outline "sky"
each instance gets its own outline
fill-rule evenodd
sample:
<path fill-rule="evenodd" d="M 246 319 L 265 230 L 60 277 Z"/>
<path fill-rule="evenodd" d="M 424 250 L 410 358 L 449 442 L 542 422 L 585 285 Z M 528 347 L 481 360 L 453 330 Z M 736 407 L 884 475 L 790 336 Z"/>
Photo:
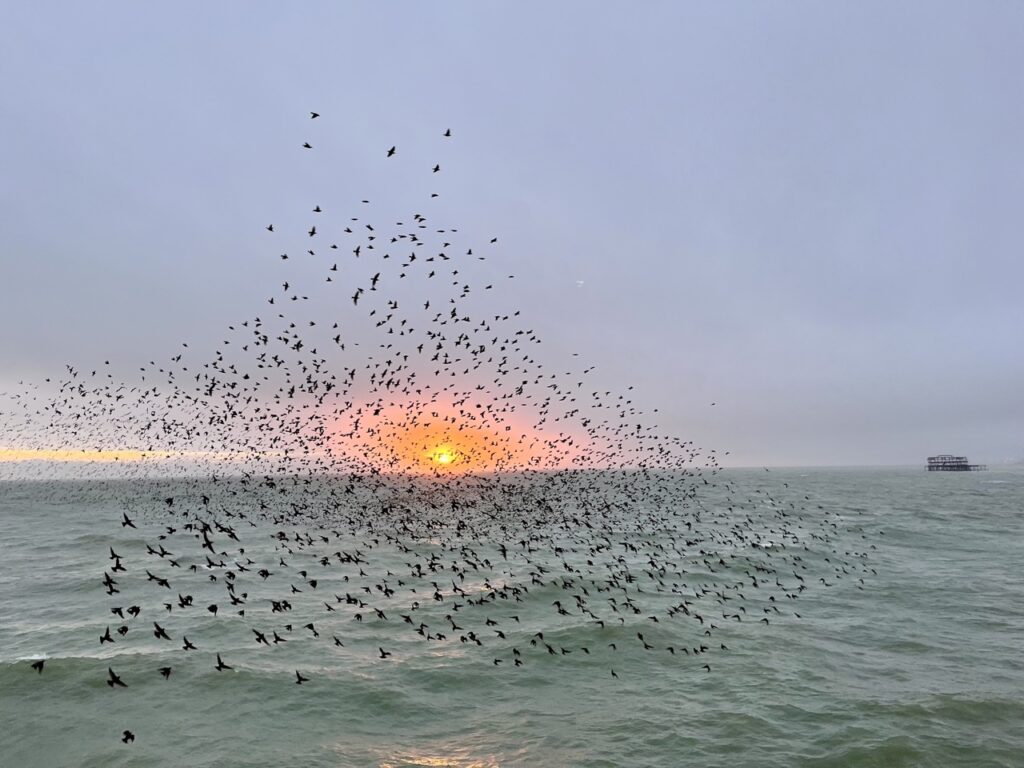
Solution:
<path fill-rule="evenodd" d="M 6 8 L 0 39 L 0 391 L 105 359 L 126 372 L 251 314 L 278 278 L 263 226 L 305 209 L 309 187 L 344 200 L 402 187 L 404 171 L 380 170 L 383 151 L 397 144 L 403 158 L 427 157 L 446 128 L 444 213 L 470 231 L 500 234 L 504 264 L 515 266 L 515 286 L 502 289 L 544 341 L 543 353 L 554 365 L 573 351 L 593 365 L 599 382 L 655 409 L 664 431 L 729 454 L 726 465 L 922 465 L 927 455 L 949 451 L 992 463 L 1024 460 L 1024 30 L 1024 5 L 1010 2 L 857 2 L 760 3 L 342 3 L 338 2 L 20 3 Z M 325 150 L 314 169 L 296 157 L 312 110 L 320 112 Z"/>

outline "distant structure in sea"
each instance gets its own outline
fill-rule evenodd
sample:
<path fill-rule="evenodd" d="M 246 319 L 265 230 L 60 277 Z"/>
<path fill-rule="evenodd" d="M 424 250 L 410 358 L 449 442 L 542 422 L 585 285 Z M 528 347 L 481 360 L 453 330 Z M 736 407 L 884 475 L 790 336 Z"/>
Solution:
<path fill-rule="evenodd" d="M 982 471 L 987 469 L 987 466 L 978 464 L 970 464 L 967 458 L 962 456 L 945 455 L 929 456 L 927 460 L 928 464 L 927 467 L 928 471 Z"/>

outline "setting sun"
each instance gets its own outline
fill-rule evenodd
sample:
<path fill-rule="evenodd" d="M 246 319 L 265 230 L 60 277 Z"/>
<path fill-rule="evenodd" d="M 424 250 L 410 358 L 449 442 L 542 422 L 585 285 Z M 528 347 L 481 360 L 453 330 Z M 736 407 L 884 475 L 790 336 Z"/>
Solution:
<path fill-rule="evenodd" d="M 456 455 L 451 446 L 443 445 L 435 448 L 431 453 L 431 459 L 434 463 L 442 465 L 448 465 L 453 463 L 456 459 Z"/>
<path fill-rule="evenodd" d="M 371 417 L 353 415 L 339 419 L 333 425 L 332 457 L 356 456 L 389 473 L 400 472 L 448 478 L 469 474 L 486 474 L 496 472 L 514 472 L 533 467 L 551 468 L 557 464 L 570 464 L 576 448 L 559 434 L 557 440 L 527 424 L 518 416 L 490 412 L 482 404 L 464 400 L 454 404 L 435 399 L 428 402 L 413 402 L 382 407 L 373 404 Z M 351 439 L 360 419 L 363 439 L 355 442 Z"/>

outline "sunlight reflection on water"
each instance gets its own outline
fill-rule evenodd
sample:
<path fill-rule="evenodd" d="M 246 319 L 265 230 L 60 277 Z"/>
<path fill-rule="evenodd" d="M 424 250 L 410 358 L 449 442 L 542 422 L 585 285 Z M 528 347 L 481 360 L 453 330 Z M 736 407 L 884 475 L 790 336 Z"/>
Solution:
<path fill-rule="evenodd" d="M 500 763 L 490 758 L 479 759 L 471 758 L 411 756 L 394 758 L 400 762 L 382 762 L 379 768 L 407 768 L 432 767 L 455 768 L 499 768 Z"/>
<path fill-rule="evenodd" d="M 390 756 L 379 763 L 379 768 L 500 768 L 501 763 L 493 756 L 482 757 L 465 754 L 459 754 L 459 750 L 455 750 L 447 755 L 412 753 L 408 753 Z"/>

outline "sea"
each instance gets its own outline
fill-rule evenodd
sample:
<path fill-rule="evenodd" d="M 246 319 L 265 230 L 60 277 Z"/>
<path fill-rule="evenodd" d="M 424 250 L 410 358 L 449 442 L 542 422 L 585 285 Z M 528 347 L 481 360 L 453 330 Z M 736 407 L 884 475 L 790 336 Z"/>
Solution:
<path fill-rule="evenodd" d="M 664 652 L 666 627 L 640 616 L 635 626 L 598 626 L 575 613 L 552 624 L 554 593 L 545 587 L 494 611 L 496 625 L 523 654 L 520 667 L 501 645 L 502 663 L 495 664 L 491 644 L 420 640 L 394 613 L 385 621 L 317 614 L 318 641 L 298 614 L 286 642 L 271 648 L 256 642 L 242 618 L 224 606 L 217 617 L 202 609 L 208 598 L 197 591 L 193 612 L 178 609 L 178 589 L 166 590 L 173 610 L 126 621 L 139 642 L 98 643 L 105 628 L 120 626 L 102 583 L 111 547 L 125 557 L 150 543 L 165 521 L 137 518 L 138 530 L 121 525 L 125 487 L 94 481 L 13 480 L 0 483 L 0 764 L 5 768 L 57 768 L 63 766 L 292 767 L 719 766 L 725 768 L 953 766 L 1024 767 L 1024 468 L 969 473 L 929 473 L 920 468 L 725 470 L 724 475 L 739 489 L 806 498 L 862 532 L 843 544 L 871 553 L 864 570 L 800 597 L 798 617 L 731 623 L 707 666 L 688 654 Z M 383 571 L 400 575 L 409 554 L 381 539 L 372 562 Z M 275 550 L 271 528 L 245 532 L 253 561 Z M 152 620 L 199 646 L 191 653 L 151 636 Z M 528 642 L 538 632 L 566 654 L 539 653 Z M 626 640 L 639 628 L 660 652 L 647 652 Z M 139 479 L 130 493 L 158 498 L 161 490 Z M 127 688 L 108 686 L 108 668 L 115 669 Z M 128 606 L 133 575 L 122 584 Z M 166 665 L 174 669 L 166 680 L 155 670 Z M 231 669 L 215 669 L 217 652 Z M 310 680 L 295 685 L 296 669 Z"/>

